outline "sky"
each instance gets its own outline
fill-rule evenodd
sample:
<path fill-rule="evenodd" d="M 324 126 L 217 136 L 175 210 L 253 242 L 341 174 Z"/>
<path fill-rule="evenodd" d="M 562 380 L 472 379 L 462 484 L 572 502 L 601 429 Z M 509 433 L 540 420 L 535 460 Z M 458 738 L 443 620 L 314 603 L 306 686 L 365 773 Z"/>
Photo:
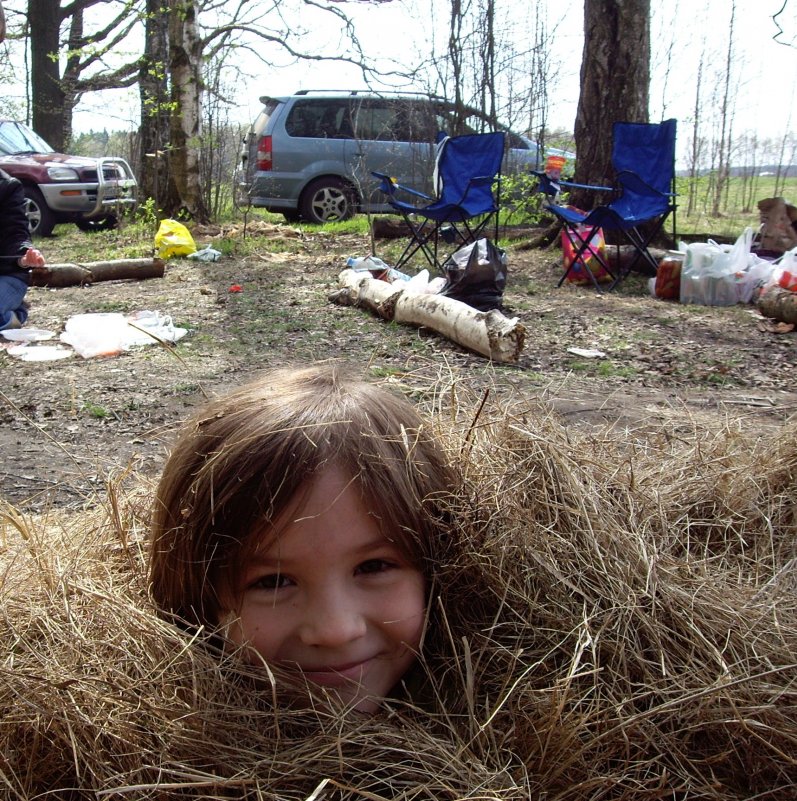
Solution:
<path fill-rule="evenodd" d="M 736 0 L 735 33 L 733 39 L 733 59 L 739 66 L 740 82 L 733 87 L 734 131 L 755 130 L 761 137 L 780 137 L 797 127 L 797 0 Z M 694 115 L 696 78 L 701 55 L 704 60 L 704 87 L 718 87 L 727 57 L 732 0 L 661 0 L 652 3 L 651 120 L 675 117 L 679 120 L 679 143 L 684 148 L 688 137 L 683 135 Z M 369 56 L 406 62 L 429 48 L 426 42 L 434 21 L 429 12 L 431 0 L 396 0 L 376 6 L 363 4 L 340 6 L 355 17 L 359 38 Z M 300 88 L 358 89 L 367 86 L 357 68 L 331 62 L 289 65 L 270 71 L 255 61 L 238 65 L 253 77 L 237 81 L 236 103 L 231 113 L 232 122 L 249 123 L 260 110 L 259 95 L 290 94 Z M 573 130 L 579 90 L 579 72 L 583 42 L 583 0 L 538 0 L 537 7 L 546 6 L 549 29 L 556 31 L 551 47 L 551 59 L 560 66 L 552 89 L 551 126 Z M 135 93 L 114 93 L 111 99 L 103 95 L 79 104 L 74 120 L 76 130 L 135 128 L 138 102 Z M 331 35 L 328 22 L 314 28 L 313 19 L 300 17 L 299 22 L 309 26 L 317 51 L 346 52 L 348 43 Z M 777 39 L 778 29 L 772 17 L 780 12 L 776 19 L 784 31 Z M 306 6 L 298 5 L 300 15 L 309 13 Z M 713 100 L 706 96 L 703 104 L 710 106 Z M 522 19 L 518 18 L 518 27 L 522 34 Z"/>

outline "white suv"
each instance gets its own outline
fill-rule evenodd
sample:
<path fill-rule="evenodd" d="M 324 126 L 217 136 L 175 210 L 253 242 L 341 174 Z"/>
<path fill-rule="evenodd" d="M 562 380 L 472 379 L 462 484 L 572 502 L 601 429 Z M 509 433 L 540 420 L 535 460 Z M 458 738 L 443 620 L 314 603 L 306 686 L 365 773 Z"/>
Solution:
<path fill-rule="evenodd" d="M 366 91 L 335 92 L 302 90 L 289 97 L 260 97 L 263 107 L 244 140 L 236 196 L 239 203 L 283 214 L 290 221 L 304 220 L 313 224 L 346 219 L 358 211 L 391 212 L 371 171 L 389 173 L 400 183 L 430 193 L 434 159 L 434 143 L 439 131 L 481 132 L 490 128 L 483 116 L 473 109 L 466 109 L 465 119 L 455 129 L 455 121 L 463 119 L 452 104 L 436 96 L 403 93 L 383 94 Z M 508 148 L 502 171 L 506 173 L 539 168 L 536 145 L 508 131 Z"/>

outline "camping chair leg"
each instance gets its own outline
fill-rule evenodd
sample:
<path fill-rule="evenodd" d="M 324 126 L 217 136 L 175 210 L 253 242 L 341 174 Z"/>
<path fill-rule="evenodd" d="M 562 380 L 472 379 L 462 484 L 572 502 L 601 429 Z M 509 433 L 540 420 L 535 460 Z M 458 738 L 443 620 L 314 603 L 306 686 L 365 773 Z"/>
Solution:
<path fill-rule="evenodd" d="M 404 215 L 404 220 L 412 232 L 413 236 L 396 262 L 395 266 L 398 271 L 420 250 L 432 269 L 441 270 L 437 255 L 437 242 L 436 229 L 429 233 L 426 219 L 419 225 L 413 223 L 408 215 Z M 434 249 L 429 246 L 429 240 L 433 241 Z"/>
<path fill-rule="evenodd" d="M 617 276 L 611 269 L 606 259 L 597 251 L 590 250 L 590 242 L 601 226 L 593 226 L 585 238 L 573 233 L 571 228 L 566 223 L 563 228 L 574 249 L 574 255 L 570 263 L 556 285 L 560 288 L 567 277 L 577 264 L 582 261 L 583 267 L 595 289 L 602 294 L 604 290 L 599 283 L 592 269 L 583 262 L 582 257 L 588 250 L 612 280 L 611 289 L 617 280 Z"/>
<path fill-rule="evenodd" d="M 640 236 L 638 229 L 633 228 L 622 231 L 635 250 L 635 256 L 627 268 L 623 269 L 618 267 L 617 274 L 610 287 L 610 291 L 614 289 L 618 284 L 628 276 L 641 261 L 645 261 L 655 272 L 658 268 L 658 263 L 650 253 L 648 249 L 650 243 L 663 227 L 664 219 L 661 219 L 646 237 Z M 618 247 L 618 265 L 620 264 L 619 257 L 619 244 Z"/>

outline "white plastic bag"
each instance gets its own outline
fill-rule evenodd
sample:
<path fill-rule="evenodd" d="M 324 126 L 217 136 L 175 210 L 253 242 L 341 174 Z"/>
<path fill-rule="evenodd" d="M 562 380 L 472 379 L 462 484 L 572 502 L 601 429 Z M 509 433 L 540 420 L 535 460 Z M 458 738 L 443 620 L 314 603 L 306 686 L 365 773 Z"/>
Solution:
<path fill-rule="evenodd" d="M 772 272 L 766 285 L 761 290 L 762 293 L 771 286 L 778 286 L 792 292 L 797 292 L 797 247 L 785 252 L 781 258 L 774 264 Z"/>
<path fill-rule="evenodd" d="M 755 301 L 763 289 L 770 281 L 775 269 L 775 264 L 751 253 L 749 260 L 748 267 L 739 280 L 739 298 L 742 303 L 750 303 Z"/>
<path fill-rule="evenodd" d="M 687 245 L 684 263 L 681 273 L 680 294 L 680 303 L 720 306 L 735 305 L 741 301 L 741 280 L 748 267 L 752 240 L 752 228 L 748 227 L 732 246 L 720 245 L 710 239 L 708 243 L 695 243 Z"/>
<path fill-rule="evenodd" d="M 65 325 L 65 331 L 60 336 L 61 341 L 72 346 L 79 355 L 86 359 L 104 356 L 111 356 L 120 354 L 125 348 L 124 343 L 128 327 L 126 317 L 120 313 L 88 313 L 75 315 L 69 318 Z"/>
<path fill-rule="evenodd" d="M 146 310 L 134 313 L 127 317 L 120 313 L 90 313 L 74 315 L 67 320 L 64 333 L 60 336 L 61 341 L 72 346 L 79 355 L 86 359 L 98 357 L 118 355 L 134 346 L 154 344 L 160 341 L 173 343 L 179 340 L 187 333 L 186 329 L 174 326 L 170 317 L 161 315 L 159 312 Z"/>
<path fill-rule="evenodd" d="M 219 260 L 222 254 L 219 250 L 213 249 L 210 245 L 206 245 L 205 247 L 187 255 L 188 259 L 204 262 L 215 262 Z"/>
<path fill-rule="evenodd" d="M 124 343 L 125 349 L 139 345 L 150 345 L 159 341 L 171 343 L 177 342 L 187 333 L 187 329 L 174 326 L 172 318 L 157 311 L 145 310 L 131 314 L 126 318 L 127 328 Z"/>

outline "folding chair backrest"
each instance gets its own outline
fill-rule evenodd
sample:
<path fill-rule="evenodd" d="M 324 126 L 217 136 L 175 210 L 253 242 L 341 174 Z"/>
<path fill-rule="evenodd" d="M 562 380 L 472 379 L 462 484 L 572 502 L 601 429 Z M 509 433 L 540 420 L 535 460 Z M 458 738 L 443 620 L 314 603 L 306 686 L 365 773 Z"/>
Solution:
<path fill-rule="evenodd" d="M 672 208 L 669 194 L 664 194 L 653 188 L 634 173 L 629 171 L 622 171 L 617 175 L 617 180 L 623 191 L 619 197 L 612 201 L 609 206 L 622 220 L 624 224 L 630 226 L 670 212 Z"/>
<path fill-rule="evenodd" d="M 467 206 L 488 208 L 494 204 L 491 182 L 487 181 L 480 185 L 471 184 L 474 178 L 493 178 L 499 175 L 504 154 L 505 133 L 501 132 L 477 134 L 449 137 L 442 142 L 437 164 L 437 174 L 440 185 L 439 201 L 459 204 L 467 193 Z"/>
<path fill-rule="evenodd" d="M 617 174 L 623 171 L 633 172 L 655 189 L 663 193 L 671 192 L 675 168 L 676 119 L 669 119 L 657 124 L 619 122 L 614 124 L 613 131 L 612 163 Z"/>

